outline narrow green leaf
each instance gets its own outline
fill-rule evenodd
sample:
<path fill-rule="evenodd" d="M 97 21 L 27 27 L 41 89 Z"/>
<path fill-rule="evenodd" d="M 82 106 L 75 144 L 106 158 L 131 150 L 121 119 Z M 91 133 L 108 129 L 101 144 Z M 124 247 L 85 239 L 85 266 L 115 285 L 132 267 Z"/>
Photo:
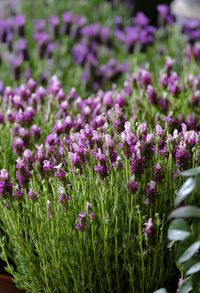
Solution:
<path fill-rule="evenodd" d="M 192 288 L 192 286 L 191 277 L 187 277 L 189 278 L 185 279 L 180 288 L 177 292 L 180 293 L 187 293 L 191 292 Z"/>
<path fill-rule="evenodd" d="M 153 292 L 154 293 L 167 293 L 166 289 L 162 288 L 160 289 Z"/>
<path fill-rule="evenodd" d="M 200 292 L 200 272 L 195 272 L 197 273 L 194 273 L 191 277 L 193 292 Z"/>
<path fill-rule="evenodd" d="M 181 175 L 186 176 L 195 176 L 199 174 L 200 174 L 200 167 L 195 167 L 197 168 L 191 168 L 193 169 L 186 170 L 180 173 Z"/>
<path fill-rule="evenodd" d="M 192 258 L 188 261 L 181 265 L 181 270 L 183 275 L 186 275 L 187 271 L 193 266 L 197 263 L 200 262 L 200 257 L 198 256 L 196 256 Z"/>
<path fill-rule="evenodd" d="M 188 195 L 192 193 L 192 192 L 195 188 L 196 184 L 196 179 L 191 177 L 187 179 L 181 188 L 177 193 L 177 196 L 175 202 L 176 205 L 180 204 L 182 201 L 186 199 Z"/>
<path fill-rule="evenodd" d="M 199 191 L 200 191 L 200 174 L 196 176 L 196 190 Z"/>
<path fill-rule="evenodd" d="M 197 263 L 189 268 L 189 269 L 186 273 L 186 275 L 190 275 L 195 273 L 199 271 L 200 271 L 200 262 Z"/>
<path fill-rule="evenodd" d="M 177 242 L 173 240 L 174 241 L 170 241 L 167 246 L 168 249 L 172 248 L 172 246 Z"/>
<path fill-rule="evenodd" d="M 169 219 L 174 218 L 191 217 L 200 217 L 200 208 L 198 208 L 194 206 L 184 206 L 186 207 L 181 207 L 175 210 L 170 214 Z"/>
<path fill-rule="evenodd" d="M 191 227 L 191 232 L 195 235 L 200 235 L 200 219 L 198 218 L 194 218 L 196 219 L 193 219 Z"/>
<path fill-rule="evenodd" d="M 197 241 L 197 238 L 192 235 L 191 233 L 191 235 L 183 240 L 178 244 L 176 254 L 176 259 L 175 257 L 176 262 L 177 262 L 187 249 Z M 187 265 L 191 265 L 190 264 L 191 261 L 191 260 L 188 261 L 183 264 L 183 270 L 186 272 L 189 268 Z M 192 266 L 194 263 L 191 264 Z M 184 268 L 185 268 L 187 269 L 184 270 Z"/>
<path fill-rule="evenodd" d="M 185 250 L 185 251 L 178 260 L 178 264 L 179 262 L 180 264 L 185 262 L 190 259 L 194 254 L 195 256 L 195 253 L 199 250 L 200 246 L 200 241 L 197 241 L 195 242 Z"/>
<path fill-rule="evenodd" d="M 175 219 L 177 220 L 173 220 L 169 227 L 168 232 L 168 239 L 171 240 L 180 241 L 178 240 L 183 240 L 190 235 L 190 229 L 188 224 L 185 220 L 179 219 Z"/>

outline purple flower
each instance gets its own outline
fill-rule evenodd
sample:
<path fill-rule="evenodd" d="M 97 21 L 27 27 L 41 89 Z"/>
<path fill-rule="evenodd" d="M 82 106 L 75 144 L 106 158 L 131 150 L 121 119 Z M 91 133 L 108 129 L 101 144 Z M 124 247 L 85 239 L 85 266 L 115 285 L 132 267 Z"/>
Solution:
<path fill-rule="evenodd" d="M 5 197 L 9 195 L 11 195 L 13 187 L 8 171 L 6 169 L 2 169 L 1 171 L 0 169 L 0 197 Z"/>
<path fill-rule="evenodd" d="M 29 167 L 25 161 L 26 160 L 22 159 L 18 158 L 16 161 L 16 166 L 17 170 L 16 173 L 16 177 L 19 183 L 22 188 L 28 185 L 28 184 L 30 180 L 31 174 L 29 168 Z"/>
<path fill-rule="evenodd" d="M 131 179 L 129 183 L 127 185 L 128 190 L 130 193 L 134 193 L 138 190 L 139 184 L 136 180 L 135 182 L 135 179 Z"/>
<path fill-rule="evenodd" d="M 190 154 L 188 150 L 186 150 L 184 146 L 180 146 L 176 149 L 175 153 L 176 163 L 177 166 L 181 167 L 181 169 L 187 169 L 189 166 L 189 162 Z"/>
<path fill-rule="evenodd" d="M 17 137 L 18 138 L 14 138 L 12 146 L 13 150 L 16 154 L 22 154 L 24 150 L 25 145 L 23 140 L 21 138 Z"/>
<path fill-rule="evenodd" d="M 56 98 L 60 101 L 65 101 L 66 97 L 62 88 L 61 88 L 58 92 L 56 96 Z"/>
<path fill-rule="evenodd" d="M 146 27 L 149 23 L 150 22 L 148 18 L 148 16 L 147 18 L 143 12 L 138 12 L 136 16 L 133 21 L 135 25 L 136 24 L 137 25 Z"/>
<path fill-rule="evenodd" d="M 17 41 L 15 45 L 16 48 L 16 52 L 20 55 L 21 55 L 23 60 L 29 60 L 29 53 L 27 44 L 27 40 L 25 39 L 21 39 Z"/>
<path fill-rule="evenodd" d="M 58 145 L 60 140 L 59 139 L 56 133 L 52 133 L 48 135 L 45 142 L 46 146 L 50 145 L 48 146 L 53 146 Z"/>
<path fill-rule="evenodd" d="M 152 86 L 152 85 L 149 84 L 147 87 L 147 90 L 146 90 L 148 98 L 148 102 L 154 105 L 157 105 L 158 104 L 157 95 L 156 91 L 155 90 Z"/>
<path fill-rule="evenodd" d="M 124 126 L 126 121 L 126 119 L 123 113 L 118 104 L 116 106 L 115 104 L 114 118 L 115 118 L 113 123 L 114 125 L 114 126 L 118 132 L 122 132 L 124 130 Z"/>
<path fill-rule="evenodd" d="M 29 91 L 34 92 L 36 90 L 37 84 L 35 80 L 31 78 L 30 77 L 27 83 L 27 87 L 31 90 Z"/>
<path fill-rule="evenodd" d="M 109 173 L 108 174 L 109 170 L 109 167 L 104 165 L 96 165 L 98 166 L 94 166 L 94 171 L 100 175 L 100 177 L 104 178 L 103 179 L 107 177 Z"/>
<path fill-rule="evenodd" d="M 23 200 L 24 196 L 24 194 L 23 189 L 22 189 L 17 186 L 15 187 L 14 187 L 12 195 L 14 199 L 19 201 Z"/>
<path fill-rule="evenodd" d="M 181 92 L 182 91 L 182 87 L 180 83 L 178 81 L 174 81 L 176 82 L 170 83 L 169 87 L 170 91 L 174 97 L 178 96 Z"/>
<path fill-rule="evenodd" d="M 55 176 L 56 178 L 62 181 L 64 180 L 65 181 L 67 173 L 62 169 L 62 163 L 59 165 L 54 167 L 55 170 L 56 168 Z"/>
<path fill-rule="evenodd" d="M 160 181 L 164 178 L 164 174 L 163 169 L 160 163 L 157 163 L 154 167 L 153 169 L 155 180 Z"/>
<path fill-rule="evenodd" d="M 45 52 L 46 54 L 47 47 L 50 41 L 50 36 L 45 32 L 40 32 L 36 34 L 35 38 L 37 42 L 38 48 L 38 53 L 40 58 L 44 58 L 45 56 Z"/>
<path fill-rule="evenodd" d="M 46 23 L 45 20 L 41 19 L 39 19 L 35 21 L 35 28 L 37 32 L 41 32 L 45 30 Z"/>
<path fill-rule="evenodd" d="M 28 194 L 30 201 L 35 202 L 38 200 L 39 194 L 31 189 L 29 189 Z"/>
<path fill-rule="evenodd" d="M 54 165 L 53 163 L 47 160 L 44 160 L 43 165 L 43 169 L 45 172 L 49 172 L 53 171 L 55 166 Z"/>
<path fill-rule="evenodd" d="M 198 124 L 199 126 L 198 121 L 196 115 L 193 113 L 189 114 L 186 118 L 186 124 L 188 128 L 189 129 L 194 130 L 198 129 Z"/>
<path fill-rule="evenodd" d="M 69 155 L 72 166 L 76 167 L 74 168 L 82 169 L 82 163 L 83 163 L 81 158 L 80 157 L 77 153 L 69 152 Z"/>
<path fill-rule="evenodd" d="M 3 124 L 4 122 L 4 115 L 1 111 L 0 113 L 0 124 Z"/>
<path fill-rule="evenodd" d="M 19 127 L 18 131 L 18 135 L 23 141 L 25 146 L 28 146 L 30 139 L 30 134 L 28 130 L 22 127 Z"/>
<path fill-rule="evenodd" d="M 0 197 L 4 197 L 6 193 L 5 183 L 2 181 L 0 181 Z"/>
<path fill-rule="evenodd" d="M 23 158 L 25 161 L 26 162 L 32 164 L 34 161 L 34 156 L 33 152 L 29 149 L 26 149 L 23 153 Z"/>
<path fill-rule="evenodd" d="M 105 93 L 103 99 L 103 103 L 108 107 L 112 107 L 113 105 L 113 99 L 112 94 L 113 96 L 112 91 L 109 91 Z"/>
<path fill-rule="evenodd" d="M 59 22 L 60 22 L 59 18 L 55 15 L 51 16 L 49 18 L 49 23 L 51 24 L 53 31 L 54 36 L 56 39 L 59 35 Z"/>
<path fill-rule="evenodd" d="M 152 84 L 152 77 L 150 73 L 151 72 L 149 72 L 146 70 L 142 69 L 139 74 L 139 81 L 141 85 L 142 86 L 146 88 L 147 86 Z"/>
<path fill-rule="evenodd" d="M 200 90 L 199 90 L 195 92 L 194 93 L 192 97 L 192 105 L 197 106 L 200 104 Z"/>
<path fill-rule="evenodd" d="M 24 37 L 25 33 L 25 29 L 26 17 L 23 15 L 17 15 L 15 18 L 15 26 L 17 29 L 19 36 Z"/>
<path fill-rule="evenodd" d="M 84 229 L 86 229 L 84 224 L 78 223 L 75 225 L 76 230 L 83 232 L 86 230 Z"/>
<path fill-rule="evenodd" d="M 144 223 L 143 233 L 145 237 L 149 240 L 150 237 L 151 239 L 153 235 L 154 237 L 155 231 L 155 229 L 152 218 L 149 218 L 147 222 Z"/>
<path fill-rule="evenodd" d="M 63 193 L 59 195 L 59 199 L 58 199 L 61 204 L 64 205 L 69 202 L 70 198 L 69 195 L 67 195 Z"/>
<path fill-rule="evenodd" d="M 159 99 L 159 102 L 158 100 L 160 108 L 165 112 L 167 112 L 169 108 L 170 103 L 168 98 L 167 95 L 168 94 L 163 94 L 163 98 Z"/>
<path fill-rule="evenodd" d="M 39 146 L 36 145 L 37 150 L 35 156 L 35 160 L 36 160 L 41 163 L 46 159 L 46 153 L 44 149 L 43 145 L 39 145 Z"/>
<path fill-rule="evenodd" d="M 22 56 L 18 56 L 20 57 L 13 57 L 13 59 L 11 61 L 11 68 L 13 72 L 14 78 L 18 81 L 20 80 L 21 74 L 21 66 L 23 61 Z"/>
<path fill-rule="evenodd" d="M 7 170 L 5 169 L 1 169 L 0 172 L 0 179 L 1 181 L 5 181 L 9 180 L 9 174 Z"/>
<path fill-rule="evenodd" d="M 174 63 L 175 63 L 175 60 L 170 58 L 169 56 L 166 60 L 164 67 L 168 75 L 171 71 L 172 71 Z"/>
<path fill-rule="evenodd" d="M 115 26 L 117 30 L 122 30 L 123 28 L 123 21 L 121 16 L 116 16 L 115 19 Z"/>
<path fill-rule="evenodd" d="M 71 31 L 72 24 L 73 24 L 75 20 L 75 16 L 70 12 L 65 12 L 63 15 L 63 24 L 64 22 L 63 30 L 64 34 L 69 35 Z"/>
<path fill-rule="evenodd" d="M 93 221 L 95 217 L 95 213 L 93 212 L 91 212 L 90 215 L 91 221 Z"/>
<path fill-rule="evenodd" d="M 86 212 L 88 212 L 92 211 L 93 207 L 92 203 L 88 202 L 86 204 Z"/>
<path fill-rule="evenodd" d="M 157 10 L 159 13 L 160 14 L 164 17 L 167 17 L 169 13 L 169 6 L 165 4 L 161 4 L 157 6 Z"/>
<path fill-rule="evenodd" d="M 30 132 L 34 139 L 39 139 L 41 135 L 41 128 L 36 125 L 32 125 L 30 131 Z"/>
<path fill-rule="evenodd" d="M 133 174 L 138 177 L 142 175 L 141 174 L 145 173 L 144 172 L 145 166 L 145 158 L 137 158 L 131 161 L 131 174 Z"/>
<path fill-rule="evenodd" d="M 147 198 L 145 202 L 147 205 L 152 204 L 153 204 L 155 200 L 155 196 L 157 192 L 157 188 L 156 183 L 155 181 L 151 181 L 147 184 L 146 191 Z"/>
<path fill-rule="evenodd" d="M 79 214 L 78 217 L 81 224 L 82 224 L 86 223 L 87 213 L 85 212 L 83 212 Z"/>

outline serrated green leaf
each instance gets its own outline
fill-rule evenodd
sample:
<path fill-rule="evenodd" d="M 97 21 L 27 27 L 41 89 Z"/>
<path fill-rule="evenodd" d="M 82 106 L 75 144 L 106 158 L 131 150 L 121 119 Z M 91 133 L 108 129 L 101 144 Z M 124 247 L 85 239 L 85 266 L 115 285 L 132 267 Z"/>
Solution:
<path fill-rule="evenodd" d="M 200 208 L 198 208 L 195 206 L 184 206 L 186 207 L 181 207 L 175 210 L 170 214 L 169 219 L 174 218 L 178 218 L 195 217 L 200 217 Z"/>
<path fill-rule="evenodd" d="M 190 230 L 189 226 L 187 222 L 181 219 L 175 219 L 177 220 L 173 220 L 169 227 L 168 232 L 168 239 L 171 240 L 179 241 L 183 240 L 190 235 Z"/>
<path fill-rule="evenodd" d="M 180 293 L 187 293 L 191 292 L 192 288 L 192 284 L 191 277 L 188 277 L 188 278 L 184 280 L 180 288 L 177 292 Z"/>
<path fill-rule="evenodd" d="M 191 168 L 193 169 L 186 170 L 180 173 L 181 175 L 186 176 L 195 176 L 199 174 L 200 174 L 200 167 L 195 167 L 197 168 Z"/>
<path fill-rule="evenodd" d="M 179 262 L 180 264 L 185 262 L 190 259 L 194 254 L 195 256 L 195 253 L 199 250 L 200 246 L 200 241 L 197 241 L 195 242 L 185 250 L 183 254 L 182 254 L 178 260 L 178 264 Z"/>
<path fill-rule="evenodd" d="M 186 275 L 190 275 L 200 271 L 200 262 L 197 262 L 197 263 L 190 267 L 186 273 Z"/>
<path fill-rule="evenodd" d="M 180 189 L 177 193 L 177 196 L 175 202 L 176 205 L 180 204 L 181 202 L 187 198 L 189 194 L 191 194 L 194 189 L 195 189 L 196 185 L 196 179 L 194 178 L 188 178 Z"/>

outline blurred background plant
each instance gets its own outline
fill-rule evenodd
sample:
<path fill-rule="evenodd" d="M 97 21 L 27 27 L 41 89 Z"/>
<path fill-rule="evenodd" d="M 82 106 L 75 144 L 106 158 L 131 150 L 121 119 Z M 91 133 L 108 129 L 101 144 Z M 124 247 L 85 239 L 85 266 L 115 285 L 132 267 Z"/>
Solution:
<path fill-rule="evenodd" d="M 115 1 L 77 1 L 75 6 L 73 1 L 58 1 L 38 1 L 21 1 L 16 13 L 12 9 L 10 18 L 1 20 L 0 39 L 1 43 L 0 58 L 0 70 L 2 82 L 7 86 L 11 81 L 16 85 L 26 82 L 29 76 L 45 84 L 52 73 L 57 75 L 63 82 L 67 91 L 73 86 L 86 95 L 101 88 L 109 88 L 114 83 L 120 86 L 125 79 L 127 73 L 136 68 L 140 64 L 147 62 L 153 67 L 159 67 L 159 62 L 163 62 L 165 56 L 169 55 L 177 60 L 181 67 L 183 54 L 187 54 L 189 62 L 191 58 L 200 59 L 200 46 L 195 42 L 199 40 L 200 23 L 184 23 L 182 29 L 184 35 L 180 35 L 180 28 L 174 24 L 174 18 L 165 4 L 158 7 L 158 26 L 154 27 L 149 19 L 144 14 L 137 12 L 132 17 L 132 11 L 127 2 Z M 153 62 L 156 54 L 158 62 Z M 78 78 L 70 78 L 74 75 Z"/>

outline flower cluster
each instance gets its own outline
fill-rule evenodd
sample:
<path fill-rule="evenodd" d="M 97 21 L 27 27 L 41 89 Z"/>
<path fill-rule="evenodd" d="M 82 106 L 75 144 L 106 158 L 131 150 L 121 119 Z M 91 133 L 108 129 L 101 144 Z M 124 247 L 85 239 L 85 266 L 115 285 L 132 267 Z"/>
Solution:
<path fill-rule="evenodd" d="M 28 21 L 24 15 L 18 15 L 5 19 L 0 19 L 0 41 L 3 49 L 0 53 L 0 59 L 3 64 L 9 63 L 14 77 L 17 81 L 21 79 L 28 79 L 32 76 L 40 80 L 41 84 L 45 84 L 49 78 L 54 67 L 54 59 L 58 56 L 63 57 L 63 52 L 67 51 L 70 56 L 78 66 L 82 67 L 82 79 L 88 89 L 97 90 L 107 85 L 108 81 L 116 81 L 123 74 L 129 72 L 130 66 L 127 62 L 119 62 L 117 52 L 123 49 L 130 54 L 140 51 L 146 51 L 148 47 L 155 42 L 155 33 L 167 25 L 173 25 L 174 19 L 170 12 L 169 7 L 165 5 L 158 5 L 159 21 L 159 27 L 153 27 L 150 22 L 149 18 L 139 11 L 128 25 L 122 17 L 118 16 L 113 20 L 110 27 L 104 26 L 97 22 L 92 24 L 84 17 L 76 15 L 69 11 L 65 12 L 62 16 L 53 15 L 46 19 L 40 19 L 36 20 L 33 29 L 33 36 L 36 46 L 30 51 L 30 45 L 27 37 L 28 25 Z M 188 38 L 188 46 L 186 49 L 186 56 L 189 60 L 194 57 L 196 60 L 200 60 L 200 52 L 198 43 L 200 30 L 198 21 L 193 20 L 182 23 L 182 31 Z M 47 70 L 39 70 L 39 75 L 34 76 L 35 56 L 45 63 Z M 172 86 L 172 90 L 176 92 L 176 88 Z"/>
<path fill-rule="evenodd" d="M 81 213 L 79 213 L 77 221 L 75 227 L 78 231 L 84 232 L 85 230 L 89 228 L 89 224 L 88 221 L 90 222 L 94 220 L 95 216 L 94 212 L 93 211 L 93 207 L 91 203 L 87 202 L 86 205 L 86 211 Z M 89 216 L 89 220 L 88 218 Z"/>
<path fill-rule="evenodd" d="M 180 171 L 200 162 L 198 158 L 200 138 L 199 132 L 200 128 L 198 121 L 198 93 L 200 89 L 200 81 L 199 76 L 187 76 L 184 81 L 173 68 L 175 61 L 168 57 L 160 73 L 157 77 L 159 88 L 152 77 L 152 73 L 147 69 L 142 68 L 136 73 L 130 75 L 121 90 L 114 89 L 107 91 L 100 90 L 92 97 L 83 99 L 74 88 L 66 95 L 61 83 L 56 76 L 51 78 L 46 88 L 39 86 L 33 79 L 29 79 L 27 83 L 16 88 L 2 87 L 2 124 L 5 128 L 8 122 L 12 138 L 12 148 L 16 158 L 16 178 L 22 192 L 29 187 L 32 175 L 37 171 L 44 179 L 52 177 L 59 181 L 62 189 L 69 185 L 68 178 L 68 171 L 71 170 L 75 174 L 83 174 L 89 166 L 98 177 L 105 181 L 114 172 L 126 169 L 128 165 L 131 171 L 130 178 L 124 184 L 129 193 L 144 192 L 143 204 L 154 205 L 159 192 L 159 183 L 164 179 L 166 172 L 166 160 L 172 158 L 173 173 L 175 177 Z M 61 204 L 67 202 L 71 195 L 70 187 L 60 193 L 59 200 Z M 141 109 L 145 108 L 147 104 L 151 105 L 151 112 L 143 112 L 142 119 L 149 119 L 151 126 L 146 122 L 140 122 Z M 176 102 L 188 108 L 188 114 L 180 115 L 176 107 Z M 45 129 L 39 121 L 39 117 L 43 117 L 47 121 L 51 121 L 51 127 Z M 145 177 L 147 171 L 149 180 L 140 185 L 141 178 Z M 183 89 L 187 90 L 188 99 L 182 98 Z M 127 113 L 132 113 L 132 121 Z M 156 120 L 153 113 L 157 113 Z M 30 194 L 30 198 L 37 197 Z"/>
<path fill-rule="evenodd" d="M 0 169 L 0 195 L 1 197 L 5 197 L 11 195 L 12 193 L 13 186 L 11 181 L 7 170 L 6 169 L 2 169 L 1 171 Z"/>
<path fill-rule="evenodd" d="M 3 66 L 10 62 L 15 80 L 11 83 L 8 73 L 6 82 L 12 86 L 7 85 L 0 81 L 0 186 L 1 224 L 8 238 L 9 247 L 19 247 L 23 244 L 23 249 L 16 249 L 17 256 L 14 260 L 21 284 L 29 292 L 33 285 L 32 280 L 36 280 L 34 287 L 36 291 L 45 290 L 64 292 L 79 291 L 83 289 L 88 292 L 152 292 L 159 287 L 158 281 L 172 275 L 173 260 L 165 250 L 164 238 L 166 231 L 166 217 L 173 204 L 173 196 L 179 184 L 177 175 L 183 170 L 200 164 L 200 76 L 198 72 L 198 37 L 196 24 L 189 28 L 184 26 L 184 34 L 194 36 L 189 38 L 185 61 L 195 59 L 190 69 L 189 63 L 162 55 L 165 50 L 156 42 L 156 38 L 169 37 L 174 20 L 167 6 L 158 5 L 159 23 L 157 28 L 153 27 L 148 18 L 141 12 L 131 19 L 131 24 L 118 16 L 109 28 L 99 23 L 92 23 L 84 17 L 79 16 L 67 11 L 61 16 L 54 15 L 35 22 L 33 38 L 35 46 L 32 50 L 27 37 L 28 26 L 24 15 L 18 15 L 0 22 L 0 40 L 3 50 L 0 49 L 0 60 Z M 153 56 L 151 49 L 158 51 L 158 64 L 144 63 L 140 66 L 145 55 L 137 52 L 146 52 L 145 59 Z M 70 88 L 73 83 L 71 72 L 65 73 L 66 63 L 71 67 L 79 86 Z M 129 56 L 134 52 L 134 72 L 130 74 Z M 123 73 L 127 73 L 126 80 L 109 86 L 109 82 L 116 82 Z M 24 277 L 19 274 L 24 266 L 34 268 L 27 271 Z M 51 269 L 53 264 L 60 273 L 55 275 Z M 122 50 L 126 60 L 118 58 Z M 31 274 L 39 269 L 38 278 Z M 38 269 L 38 261 L 45 264 Z M 155 42 L 154 48 L 148 48 Z M 56 69 L 56 75 L 50 75 Z M 172 47 L 166 52 L 173 52 Z M 79 263 L 79 268 L 73 265 Z"/>

